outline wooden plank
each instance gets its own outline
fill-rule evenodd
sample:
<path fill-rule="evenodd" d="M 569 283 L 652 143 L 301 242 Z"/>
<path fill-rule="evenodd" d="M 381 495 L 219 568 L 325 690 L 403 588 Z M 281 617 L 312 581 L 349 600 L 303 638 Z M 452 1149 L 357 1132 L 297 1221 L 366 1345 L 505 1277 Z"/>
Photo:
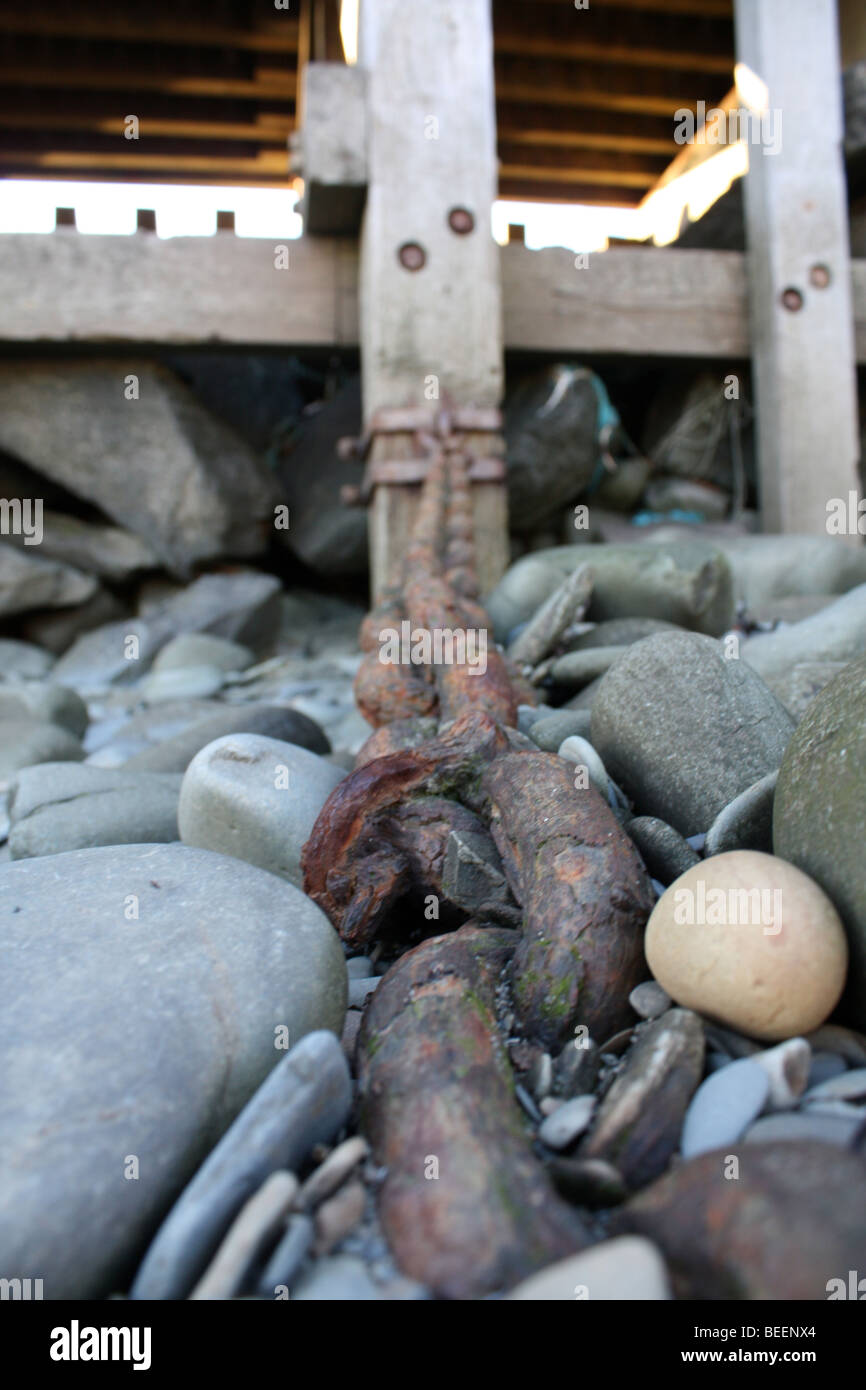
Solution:
<path fill-rule="evenodd" d="M 615 65 L 625 64 L 637 67 L 651 67 L 730 75 L 733 69 L 733 56 L 725 53 L 703 53 L 695 50 L 664 47 L 654 48 L 645 44 L 605 42 L 581 35 L 578 27 L 581 21 L 577 15 L 575 30 L 567 37 L 545 34 L 537 16 L 533 16 L 532 29 L 498 29 L 495 36 L 496 53 L 533 57 L 571 58 L 587 62 Z"/>
<path fill-rule="evenodd" d="M 529 105 L 502 104 L 498 112 L 498 139 L 517 145 L 659 154 L 671 157 L 676 151 L 670 120 L 608 113 L 578 112 L 572 109 L 559 111 L 554 108 Z"/>
<path fill-rule="evenodd" d="M 288 247 L 289 269 L 276 269 L 275 245 L 272 240 L 231 237 L 159 239 L 151 235 L 119 236 L 86 236 L 70 231 L 44 235 L 0 235 L 0 338 L 10 342 L 218 344 L 292 346 L 356 346 L 358 338 L 356 279 L 347 268 L 346 249 L 337 239 L 299 239 L 276 244 Z"/>
<path fill-rule="evenodd" d="M 786 0 L 736 0 L 738 58 L 767 83 L 769 110 L 783 113 L 782 149 L 752 143 L 744 185 L 761 506 L 765 530 L 826 534 L 829 498 L 846 499 L 857 486 L 858 434 L 854 328 L 848 246 L 846 186 L 843 162 L 838 42 L 835 0 L 810 0 L 809 5 L 792 5 Z M 803 57 L 808 54 L 808 82 L 804 82 Z"/>
<path fill-rule="evenodd" d="M 167 152 L 151 153 L 146 150 L 140 151 L 134 147 L 113 152 L 53 150 L 49 151 L 0 151 L 0 166 L 13 170 L 19 166 L 47 171 L 77 171 L 83 168 L 119 171 L 193 173 L 232 176 L 284 178 L 288 182 L 288 155 L 284 150 L 262 151 L 254 158 L 243 158 L 197 154 L 180 155 Z"/>
<path fill-rule="evenodd" d="M 7 63 L 0 65 L 0 86 L 32 88 L 43 87 L 55 89 L 116 90 L 127 94 L 132 90 L 206 97 L 224 97 L 242 100 L 293 99 L 295 92 L 295 68 L 287 68 L 285 73 L 265 74 L 253 79 L 240 79 L 212 75 L 173 74 L 169 71 L 146 71 L 121 68 L 82 66 L 23 65 Z"/>
<path fill-rule="evenodd" d="M 290 271 L 273 271 L 273 241 L 233 237 L 159 238 L 81 235 L 70 231 L 58 235 L 0 234 L 0 341 L 23 343 L 101 342 L 334 346 L 354 349 L 358 344 L 358 247 L 347 238 L 289 240 Z M 530 250 L 514 242 L 498 250 L 501 268 L 505 347 L 511 350 L 582 355 L 599 353 L 690 358 L 748 358 L 750 347 L 745 259 L 739 252 L 625 246 L 590 255 L 587 268 L 576 270 L 574 253 L 562 249 Z M 850 263 L 858 360 L 866 365 L 866 259 Z"/>
<path fill-rule="evenodd" d="M 730 19 L 733 15 L 733 0 L 591 0 L 592 7 L 607 8 L 608 5 L 618 9 L 643 10 L 671 14 L 720 17 Z M 545 0 L 545 3 L 557 3 L 574 7 L 574 0 Z"/>
<path fill-rule="evenodd" d="M 489 0 L 426 0 L 423 6 L 406 6 L 403 0 L 364 0 L 360 15 L 359 60 L 369 73 L 368 191 L 361 236 L 360 285 L 363 402 L 366 422 L 379 409 L 413 404 L 436 408 L 432 390 L 460 405 L 498 406 L 503 393 L 503 369 L 498 251 L 490 233 L 490 210 L 496 194 L 496 147 L 492 41 Z M 374 596 L 381 591 L 405 545 L 415 497 L 391 486 L 376 489 L 370 506 L 371 574 Z M 485 484 L 474 509 L 496 507 L 488 522 L 479 525 L 477 562 L 482 587 L 491 587 L 507 561 L 507 535 L 503 520 L 503 484 Z M 382 437 L 373 442 L 374 461 L 406 446 L 405 440 Z M 462 235 L 449 224 L 450 210 L 468 209 L 475 228 Z M 401 247 L 420 246 L 421 268 L 411 271 L 401 260 Z"/>
<path fill-rule="evenodd" d="M 141 123 L 141 137 L 247 142 L 284 148 L 289 135 L 295 129 L 295 120 L 286 113 L 267 121 L 260 119 L 241 122 L 156 117 L 144 114 Z M 55 133 L 83 132 L 116 137 L 124 133 L 124 117 L 116 113 L 95 115 L 81 114 L 64 109 L 62 113 L 39 111 L 0 113 L 0 130 L 51 131 Z"/>
<path fill-rule="evenodd" d="M 501 248 L 506 347 L 571 354 L 606 353 L 708 357 L 745 357 L 748 353 L 745 274 L 742 255 L 731 252 L 679 251 L 674 248 L 618 248 L 590 255 L 588 265 L 578 270 L 573 252 L 555 249 L 534 252 L 515 243 Z"/>
<path fill-rule="evenodd" d="M 66 38 L 148 45 L 161 44 L 202 48 L 214 47 L 257 52 L 294 53 L 298 45 L 298 20 L 286 11 L 282 12 L 283 18 L 249 28 L 216 24 L 207 19 L 199 23 L 184 23 L 150 11 L 140 18 L 122 9 L 70 12 L 65 3 L 63 9 L 54 5 L 49 13 L 10 7 L 0 10 L 0 34 L 51 38 Z"/>

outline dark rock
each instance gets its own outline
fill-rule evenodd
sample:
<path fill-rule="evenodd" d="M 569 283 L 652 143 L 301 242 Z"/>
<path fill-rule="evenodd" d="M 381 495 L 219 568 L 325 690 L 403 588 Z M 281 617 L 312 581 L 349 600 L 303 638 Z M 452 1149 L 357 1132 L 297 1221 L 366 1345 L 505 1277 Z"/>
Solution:
<path fill-rule="evenodd" d="M 634 1199 L 612 1219 L 614 1231 L 642 1233 L 657 1243 L 669 1264 L 676 1298 L 685 1299 L 761 1300 L 825 1300 L 832 1289 L 831 1280 L 846 1279 L 848 1271 L 866 1269 L 866 1159 L 813 1140 L 750 1145 L 739 1150 L 739 1178 L 729 1180 L 730 1156 L 725 1149 L 705 1154 L 682 1165 Z"/>
<path fill-rule="evenodd" d="M 701 1019 L 690 1011 L 674 1008 L 642 1029 L 626 1058 L 625 1065 L 601 1103 L 591 1131 L 580 1147 L 580 1157 L 603 1159 L 615 1165 L 631 1189 L 641 1188 L 663 1173 L 679 1144 L 683 1118 L 703 1073 L 704 1037 Z"/>

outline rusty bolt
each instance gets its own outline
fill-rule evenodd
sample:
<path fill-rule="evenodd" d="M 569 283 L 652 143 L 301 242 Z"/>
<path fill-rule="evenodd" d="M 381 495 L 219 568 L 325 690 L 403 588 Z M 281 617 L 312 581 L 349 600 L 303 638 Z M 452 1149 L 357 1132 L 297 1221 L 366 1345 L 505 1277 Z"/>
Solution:
<path fill-rule="evenodd" d="M 817 263 L 810 268 L 809 279 L 812 286 L 818 289 L 825 289 L 830 285 L 831 279 L 831 274 L 829 269 L 825 264 Z"/>
<path fill-rule="evenodd" d="M 448 213 L 448 223 L 452 230 L 459 235 L 466 235 L 474 230 L 475 222 L 474 216 L 468 209 L 461 207 L 455 207 Z"/>
<path fill-rule="evenodd" d="M 792 312 L 798 312 L 803 306 L 803 297 L 800 291 L 794 287 L 788 287 L 782 292 L 781 299 L 782 305 L 788 310 Z"/>
<path fill-rule="evenodd" d="M 422 246 L 418 243 L 408 242 L 399 247 L 398 256 L 401 265 L 409 271 L 418 271 L 423 267 L 426 261 L 426 254 Z"/>

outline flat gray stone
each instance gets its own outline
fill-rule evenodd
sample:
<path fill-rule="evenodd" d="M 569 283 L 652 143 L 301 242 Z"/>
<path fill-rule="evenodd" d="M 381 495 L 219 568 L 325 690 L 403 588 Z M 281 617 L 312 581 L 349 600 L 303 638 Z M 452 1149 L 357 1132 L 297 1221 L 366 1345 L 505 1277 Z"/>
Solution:
<path fill-rule="evenodd" d="M 589 1126 L 596 1104 L 595 1096 L 587 1094 L 565 1101 L 545 1119 L 539 1128 L 538 1137 L 549 1149 L 560 1151 L 568 1149 Z"/>
<path fill-rule="evenodd" d="M 561 710 L 536 719 L 529 723 L 528 727 L 522 729 L 542 751 L 556 753 L 563 742 L 572 735 L 588 739 L 590 730 L 590 716 L 588 711 L 578 710 Z"/>
<path fill-rule="evenodd" d="M 168 842 L 178 840 L 177 809 L 181 777 L 177 774 L 134 773 L 98 768 L 75 762 L 52 762 L 21 770 L 11 786 L 8 807 L 11 825 L 9 835 L 11 858 L 16 860 L 100 846 Z"/>
<path fill-rule="evenodd" d="M 734 578 L 735 597 L 744 601 L 750 609 L 769 605 L 778 598 L 841 594 L 866 581 L 866 551 L 842 543 L 832 536 L 760 534 L 756 535 L 720 537 L 717 543 L 728 559 Z"/>
<path fill-rule="evenodd" d="M 638 849 L 651 877 L 667 886 L 700 861 L 698 855 L 686 839 L 663 820 L 650 816 L 640 816 L 629 820 L 626 824 L 626 831 Z"/>
<path fill-rule="evenodd" d="M 569 735 L 557 750 L 559 756 L 579 768 L 583 768 L 590 785 L 596 789 L 605 801 L 609 802 L 610 792 L 610 782 L 602 759 L 588 740 L 576 735 Z"/>
<path fill-rule="evenodd" d="M 858 1068 L 845 1072 L 827 1080 L 815 1087 L 810 1088 L 802 1097 L 803 1104 L 806 1105 L 826 1100 L 866 1100 L 866 1068 Z"/>
<path fill-rule="evenodd" d="M 0 720 L 26 718 L 55 725 L 66 730 L 79 740 L 83 738 L 89 722 L 86 704 L 74 690 L 53 683 L 24 681 L 11 684 L 0 685 Z"/>
<path fill-rule="evenodd" d="M 148 1251 L 129 1294 L 135 1300 L 183 1298 L 202 1273 L 239 1210 L 269 1176 L 280 1169 L 293 1170 L 303 1162 L 314 1144 L 330 1142 L 347 1119 L 351 1103 L 351 1084 L 348 1068 L 339 1043 L 332 1033 L 318 1031 L 302 1038 L 273 1070 L 218 1143 L 170 1211 Z"/>
<path fill-rule="evenodd" d="M 764 1108 L 770 1093 L 770 1079 L 765 1069 L 752 1059 L 746 1058 L 734 1062 L 712 1073 L 698 1088 L 685 1115 L 680 1146 L 683 1158 L 688 1159 L 720 1147 L 730 1145 L 738 1141 Z"/>
<path fill-rule="evenodd" d="M 153 672 L 159 672 L 203 665 L 215 667 L 224 672 L 241 672 L 251 666 L 254 660 L 253 654 L 248 648 L 224 638 L 205 632 L 182 633 L 171 640 L 160 650 L 153 663 Z"/>
<path fill-rule="evenodd" d="M 663 988 L 655 980 L 648 980 L 634 988 L 629 996 L 629 1003 L 636 1013 L 642 1018 L 647 1020 L 659 1017 L 671 1007 L 672 1001 Z"/>
<path fill-rule="evenodd" d="M 790 716 L 752 668 L 741 659 L 726 659 L 723 645 L 698 633 L 662 633 L 632 645 L 604 677 L 592 709 L 591 738 L 609 773 L 634 802 L 640 814 L 660 817 L 685 836 L 705 832 L 729 801 L 778 768 L 794 729 Z"/>
<path fill-rule="evenodd" d="M 184 774 L 178 811 L 179 834 L 184 843 L 239 857 L 301 886 L 303 876 L 300 865 L 300 855 L 326 799 L 343 778 L 342 771 L 310 751 L 290 743 L 243 732 L 218 739 L 197 753 Z"/>
<path fill-rule="evenodd" d="M 258 1291 L 264 1297 L 275 1299 L 283 1289 L 291 1294 L 293 1281 L 312 1247 L 315 1231 L 313 1220 L 305 1214 L 295 1213 L 289 1220 L 285 1232 L 268 1260 L 259 1280 Z"/>
<path fill-rule="evenodd" d="M 55 660 L 53 654 L 32 643 L 9 638 L 0 638 L 0 680 L 40 680 L 48 675 Z"/>
<path fill-rule="evenodd" d="M 843 920 L 850 952 L 848 981 L 839 1012 L 844 1021 L 862 1029 L 866 1024 L 866 795 L 864 791 L 864 769 L 866 765 L 866 655 L 846 668 L 811 704 L 791 740 L 779 773 L 773 812 L 773 851 L 808 874 L 827 894 Z M 866 585 L 857 591 L 866 611 Z"/>
<path fill-rule="evenodd" d="M 556 685 L 578 690 L 604 674 L 627 649 L 627 646 L 604 646 L 573 651 L 556 658 L 549 667 L 549 679 Z"/>
<path fill-rule="evenodd" d="M 4 1098 L 0 1121 L 0 1249 L 15 1275 L 43 1277 L 46 1298 L 100 1298 L 125 1287 L 144 1246 L 193 1173 L 279 1059 L 278 1040 L 298 1041 L 315 1029 L 342 1029 L 347 981 L 342 949 L 323 912 L 291 886 L 242 862 L 178 845 L 142 845 L 86 850 L 0 866 L 0 1004 L 5 1022 L 0 1048 Z M 315 1085 L 325 1070 L 321 1052 L 314 1043 Z M 138 1180 L 125 1180 L 132 1158 L 138 1162 Z M 282 1107 L 278 1123 L 290 1124 L 290 1111 Z"/>
<path fill-rule="evenodd" d="M 572 570 L 590 560 L 593 572 L 593 589 L 588 618 L 598 623 L 619 618 L 653 618 L 718 637 L 729 628 L 734 612 L 732 578 L 729 564 L 720 550 L 711 542 L 686 537 L 651 545 L 642 542 L 593 545 L 589 555 L 584 545 L 569 545 L 536 551 L 514 563 L 486 601 L 497 639 L 502 642 L 513 628 L 529 619 Z"/>
<path fill-rule="evenodd" d="M 157 628 L 142 619 L 130 617 L 101 625 L 79 636 L 59 659 L 52 672 L 52 680 L 86 692 L 138 680 L 147 669 L 166 636 Z"/>
<path fill-rule="evenodd" d="M 215 706 L 212 714 L 192 722 L 172 736 L 160 739 L 153 745 L 133 754 L 123 765 L 128 770 L 184 772 L 198 752 L 211 743 L 228 735 L 255 734 L 291 743 L 316 753 L 324 754 L 330 751 L 328 739 L 319 726 L 305 714 L 287 707 L 260 703 Z"/>
<path fill-rule="evenodd" d="M 292 1301 L 381 1301 L 385 1295 L 371 1279 L 364 1262 L 354 1255 L 341 1254 L 318 1260 L 292 1292 Z"/>
<path fill-rule="evenodd" d="M 143 680 L 140 687 L 142 699 L 151 704 L 187 699 L 204 699 L 216 695 L 224 686 L 225 672 L 215 665 L 197 665 L 150 672 Z"/>
<path fill-rule="evenodd" d="M 778 770 L 769 773 L 732 800 L 718 815 L 707 832 L 704 849 L 705 857 L 730 851 L 744 849 L 772 853 L 772 834 L 773 806 Z"/>
<path fill-rule="evenodd" d="M 70 566 L 33 553 L 38 547 L 20 549 L 6 542 L 0 542 L 0 615 L 9 616 L 47 608 L 62 608 L 83 603 L 95 595 L 100 587 L 96 579 Z"/>
<path fill-rule="evenodd" d="M 79 740 L 66 730 L 55 725 L 25 716 L 0 719 L 0 783 L 5 782 L 21 769 L 45 762 L 80 761 L 84 759 L 84 749 Z"/>
<path fill-rule="evenodd" d="M 741 645 L 741 655 L 767 682 L 784 676 L 793 667 L 802 662 L 850 662 L 861 656 L 866 648 L 866 584 L 862 583 L 813 616 L 796 623 L 783 625 L 770 633 L 754 635 Z"/>
<path fill-rule="evenodd" d="M 847 1116 L 824 1113 L 812 1106 L 799 1111 L 790 1111 L 764 1116 L 751 1125 L 743 1137 L 743 1142 L 749 1144 L 770 1143 L 778 1141 L 815 1140 L 847 1149 L 866 1125 L 866 1117 Z"/>

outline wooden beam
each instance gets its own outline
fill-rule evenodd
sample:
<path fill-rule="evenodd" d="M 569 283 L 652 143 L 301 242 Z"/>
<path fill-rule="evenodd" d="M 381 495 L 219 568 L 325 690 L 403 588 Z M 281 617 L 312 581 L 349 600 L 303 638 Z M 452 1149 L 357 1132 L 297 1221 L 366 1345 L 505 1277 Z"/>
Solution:
<path fill-rule="evenodd" d="M 298 20 L 288 12 L 265 25 L 259 24 L 249 28 L 216 24 L 204 16 L 200 23 L 185 23 L 148 10 L 146 16 L 139 18 L 120 9 L 73 12 L 64 4 L 63 9 L 54 5 L 49 12 L 8 7 L 0 11 L 0 34 L 39 37 L 49 39 L 65 38 L 152 45 L 159 44 L 276 53 L 295 53 L 298 45 Z"/>
<path fill-rule="evenodd" d="M 225 236 L 161 239 L 150 236 L 92 236 L 66 230 L 56 234 L 0 234 L 0 341 L 11 343 L 226 344 L 270 347 L 317 346 L 352 349 L 358 347 L 358 252 L 351 240 L 309 237 L 288 241 L 290 270 L 274 271 L 274 240 Z M 505 347 L 509 350 L 570 355 L 617 354 L 644 357 L 747 359 L 750 345 L 745 257 L 739 252 L 622 246 L 590 255 L 588 267 L 576 269 L 574 253 L 562 249 L 530 250 L 514 242 L 497 250 L 501 271 Z M 858 362 L 866 364 L 866 259 L 850 264 Z"/>
<path fill-rule="evenodd" d="M 358 343 L 357 250 L 344 240 L 320 238 L 284 241 L 226 236 L 160 239 L 151 235 L 89 236 L 69 230 L 47 235 L 0 234 L 0 339 L 20 343 L 135 343 L 152 344 L 356 347 Z M 288 249 L 288 269 L 277 269 L 277 246 Z"/>
<path fill-rule="evenodd" d="M 709 16 L 731 19 L 733 15 L 733 0 L 591 0 L 592 7 L 650 11 L 660 13 L 684 15 L 688 14 L 700 17 Z M 574 8 L 574 0 L 545 0 L 546 3 L 557 3 Z"/>
<path fill-rule="evenodd" d="M 359 61 L 368 71 L 368 185 L 361 240 L 362 393 L 366 423 L 381 409 L 414 404 L 435 412 L 437 398 L 465 406 L 497 407 L 504 391 L 498 250 L 490 232 L 490 211 L 496 195 L 496 140 L 490 0 L 426 0 L 422 6 L 407 6 L 404 0 L 364 0 L 360 11 Z M 375 596 L 386 585 L 405 547 L 415 497 L 411 488 L 377 486 L 370 505 L 371 579 Z M 493 586 L 508 562 L 504 483 L 484 483 L 473 488 L 479 581 L 485 591 Z M 413 447 L 411 435 L 375 438 L 371 461 L 403 456 Z M 464 210 L 469 220 L 450 222 L 451 210 Z"/>
<path fill-rule="evenodd" d="M 606 159 L 593 152 L 539 149 L 533 151 L 530 161 L 526 149 L 499 141 L 500 178 L 560 179 L 564 182 L 609 184 L 644 189 L 651 187 L 664 172 L 668 161 L 663 157 L 630 154 L 617 151 L 608 153 Z"/>
<path fill-rule="evenodd" d="M 750 272 L 750 292 L 761 510 L 765 530 L 827 534 L 828 500 L 845 499 L 857 486 L 858 431 L 854 333 L 849 262 L 845 176 L 842 154 L 841 89 L 835 0 L 810 0 L 808 5 L 791 5 L 788 0 L 736 0 L 738 58 L 767 83 L 769 111 L 782 121 L 780 144 L 752 142 L 744 193 Z M 804 81 L 804 63 L 808 55 L 808 81 Z"/>
<path fill-rule="evenodd" d="M 295 128 L 295 120 L 286 113 L 266 122 L 260 119 L 243 122 L 212 120 L 190 120 L 141 116 L 141 137 L 246 142 L 284 147 L 289 135 Z M 64 111 L 60 112 L 16 112 L 0 114 L 0 130 L 47 131 L 58 133 L 79 132 L 116 137 L 124 133 L 124 117 L 116 114 L 95 116 Z"/>
<path fill-rule="evenodd" d="M 573 252 L 553 249 L 535 253 L 517 244 L 501 248 L 506 347 L 569 354 L 608 353 L 697 357 L 745 357 L 748 352 L 745 275 L 742 255 L 730 252 L 678 251 L 673 248 L 620 248 L 590 255 L 588 265 L 578 269 Z"/>
<path fill-rule="evenodd" d="M 580 33 L 581 16 L 576 14 L 574 32 L 566 38 L 545 33 L 536 15 L 531 30 L 513 28 L 506 30 L 498 29 L 495 38 L 495 52 L 533 58 L 570 58 L 586 62 L 700 72 L 730 76 L 733 70 L 733 56 L 726 53 L 704 53 L 693 50 L 600 41 Z"/>
<path fill-rule="evenodd" d="M 583 86 L 565 82 L 548 85 L 540 78 L 517 80 L 504 76 L 496 81 L 497 103 L 543 104 L 558 107 L 575 107 L 671 117 L 677 109 L 696 109 L 696 100 L 690 93 L 688 98 L 682 90 L 677 94 L 655 96 L 630 92 L 617 93 L 599 86 Z"/>
<path fill-rule="evenodd" d="M 589 184 L 568 184 L 549 177 L 545 180 L 509 177 L 501 177 L 499 184 L 499 198 L 544 203 L 591 205 L 634 208 L 639 206 L 644 195 L 640 189 L 630 190 L 620 186 Z"/>
<path fill-rule="evenodd" d="M 569 109 L 561 110 L 551 107 L 502 103 L 498 111 L 498 135 L 500 141 L 523 146 L 659 154 L 670 158 L 677 148 L 673 139 L 673 127 L 669 118 L 634 117 L 626 114 Z"/>
<path fill-rule="evenodd" d="M 124 68 L 24 65 L 0 63 L 0 84 L 11 87 L 65 89 L 153 92 L 205 97 L 223 97 L 241 100 L 295 99 L 295 68 L 287 68 L 285 73 L 263 75 L 253 79 L 239 79 L 217 76 L 174 74 L 164 71 L 130 71 Z"/>
<path fill-rule="evenodd" d="M 283 178 L 288 186 L 288 157 L 285 151 L 262 151 L 254 158 L 239 158 L 193 154 L 152 153 L 127 148 L 116 153 L 89 151 L 0 151 L 0 168 L 14 170 L 19 167 L 56 173 L 83 169 L 122 172 L 139 172 L 193 173 L 245 177 Z"/>

